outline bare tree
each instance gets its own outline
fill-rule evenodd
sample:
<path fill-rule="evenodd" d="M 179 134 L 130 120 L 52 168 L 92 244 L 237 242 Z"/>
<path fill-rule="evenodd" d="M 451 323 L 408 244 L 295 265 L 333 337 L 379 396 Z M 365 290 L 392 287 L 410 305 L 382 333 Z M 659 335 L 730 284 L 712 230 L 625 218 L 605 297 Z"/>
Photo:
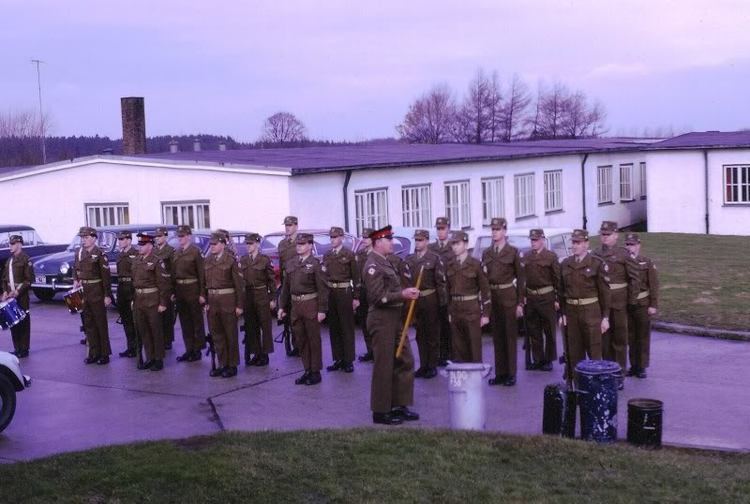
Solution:
<path fill-rule="evenodd" d="M 487 115 L 488 141 L 493 143 L 502 140 L 502 127 L 504 106 L 500 83 L 497 72 L 493 72 L 488 84 L 487 105 Z"/>
<path fill-rule="evenodd" d="M 545 90 L 543 82 L 539 82 L 537 85 L 537 95 L 534 106 L 534 113 L 527 118 L 526 121 L 530 139 L 534 139 L 543 138 L 544 135 L 542 123 L 542 107 L 543 97 Z"/>
<path fill-rule="evenodd" d="M 441 84 L 435 86 L 409 106 L 409 109 L 401 124 L 396 128 L 402 140 L 412 143 L 442 143 L 450 141 L 453 137 L 456 115 L 456 105 L 452 93 L 447 85 Z"/>
<path fill-rule="evenodd" d="M 41 134 L 41 125 L 35 113 L 23 110 L 21 111 L 9 111 L 4 113 L 0 113 L 0 137 L 14 137 L 18 138 L 37 137 Z"/>
<path fill-rule="evenodd" d="M 262 142 L 280 144 L 304 142 L 307 138 L 305 125 L 293 114 L 288 112 L 279 112 L 267 118 L 263 125 L 261 140 Z"/>
<path fill-rule="evenodd" d="M 501 111 L 501 132 L 500 137 L 502 141 L 508 142 L 516 138 L 522 134 L 521 127 L 525 118 L 526 111 L 531 100 L 528 90 L 528 86 L 521 80 L 517 74 L 514 74 L 510 82 L 507 95 Z"/>
<path fill-rule="evenodd" d="M 560 82 L 556 82 L 552 86 L 550 90 L 540 96 L 540 111 L 541 113 L 540 122 L 541 138 L 558 138 L 562 136 L 563 130 L 563 118 L 565 109 L 570 93 L 567 87 Z"/>
<path fill-rule="evenodd" d="M 460 122 L 466 129 L 459 132 L 459 136 L 466 139 L 470 142 L 479 144 L 487 140 L 489 132 L 489 123 L 490 81 L 480 67 L 474 79 L 470 82 L 467 94 L 459 110 Z"/>

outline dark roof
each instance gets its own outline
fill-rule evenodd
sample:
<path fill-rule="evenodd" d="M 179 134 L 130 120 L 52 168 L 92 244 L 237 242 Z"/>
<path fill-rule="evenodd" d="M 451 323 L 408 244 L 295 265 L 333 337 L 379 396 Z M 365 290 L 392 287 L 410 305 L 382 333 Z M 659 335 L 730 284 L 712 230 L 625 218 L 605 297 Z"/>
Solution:
<path fill-rule="evenodd" d="M 650 146 L 651 149 L 673 149 L 696 148 L 727 148 L 750 147 L 750 131 L 736 131 L 732 132 L 710 131 L 704 132 L 694 132 L 688 133 L 674 137 L 655 143 Z"/>
<path fill-rule="evenodd" d="M 7 232 L 12 231 L 21 230 L 25 231 L 34 230 L 34 228 L 27 225 L 16 225 L 4 224 L 0 224 L 0 232 Z"/>

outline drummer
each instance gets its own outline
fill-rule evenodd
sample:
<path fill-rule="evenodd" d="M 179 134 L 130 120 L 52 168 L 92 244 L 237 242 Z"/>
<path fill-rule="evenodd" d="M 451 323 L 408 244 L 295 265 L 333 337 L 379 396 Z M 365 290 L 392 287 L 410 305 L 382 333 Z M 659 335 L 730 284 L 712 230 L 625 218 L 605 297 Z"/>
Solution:
<path fill-rule="evenodd" d="M 22 235 L 10 235 L 9 240 L 11 257 L 5 263 L 2 274 L 2 294 L 0 298 L 4 302 L 10 299 L 15 299 L 19 306 L 28 313 L 23 320 L 11 328 L 11 332 L 14 349 L 13 354 L 20 358 L 28 357 L 30 344 L 29 290 L 34 278 L 33 265 L 29 257 L 22 249 L 24 243 Z"/>

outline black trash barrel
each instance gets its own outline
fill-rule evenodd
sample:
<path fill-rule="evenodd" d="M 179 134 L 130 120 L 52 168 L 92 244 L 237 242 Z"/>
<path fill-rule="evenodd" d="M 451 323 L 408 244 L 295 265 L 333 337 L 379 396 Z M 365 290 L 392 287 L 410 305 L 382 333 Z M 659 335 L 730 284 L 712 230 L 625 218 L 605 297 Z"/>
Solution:
<path fill-rule="evenodd" d="M 562 429 L 564 401 L 564 395 L 562 389 L 564 385 L 558 384 L 550 384 L 545 387 L 544 391 L 543 414 L 543 420 L 542 431 L 544 434 L 557 435 L 561 435 Z"/>
<path fill-rule="evenodd" d="M 635 398 L 628 401 L 628 418 L 627 441 L 632 444 L 649 448 L 657 448 L 661 447 L 663 413 L 663 402 L 655 399 Z"/>
<path fill-rule="evenodd" d="M 617 388 L 622 368 L 616 362 L 600 360 L 585 360 L 578 363 L 576 367 L 576 378 L 578 394 L 578 401 L 580 405 L 581 431 L 581 439 L 599 442 L 614 442 L 617 438 L 617 407 L 618 395 Z"/>

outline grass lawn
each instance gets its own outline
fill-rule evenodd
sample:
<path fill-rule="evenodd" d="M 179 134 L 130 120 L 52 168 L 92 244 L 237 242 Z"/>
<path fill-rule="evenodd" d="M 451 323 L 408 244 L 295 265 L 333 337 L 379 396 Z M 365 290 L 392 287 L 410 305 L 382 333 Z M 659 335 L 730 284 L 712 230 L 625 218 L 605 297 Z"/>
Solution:
<path fill-rule="evenodd" d="M 390 430 L 363 430 L 274 433 L 230 433 L 172 441 L 149 442 L 61 455 L 32 462 L 0 466 L 0 497 L 5 502 L 424 502 L 689 502 L 746 502 L 750 495 L 750 455 L 671 449 L 650 452 L 623 445 L 607 446 L 556 438 L 398 429 Z"/>
<path fill-rule="evenodd" d="M 664 233 L 639 233 L 642 241 L 642 253 L 655 260 L 660 280 L 660 311 L 656 318 L 660 321 L 719 328 L 750 330 L 750 325 L 750 268 L 747 261 L 750 256 L 750 237 L 740 236 L 712 236 L 692 234 Z M 591 248 L 598 246 L 598 239 L 592 239 Z M 620 233 L 620 241 L 624 242 L 624 233 Z"/>

